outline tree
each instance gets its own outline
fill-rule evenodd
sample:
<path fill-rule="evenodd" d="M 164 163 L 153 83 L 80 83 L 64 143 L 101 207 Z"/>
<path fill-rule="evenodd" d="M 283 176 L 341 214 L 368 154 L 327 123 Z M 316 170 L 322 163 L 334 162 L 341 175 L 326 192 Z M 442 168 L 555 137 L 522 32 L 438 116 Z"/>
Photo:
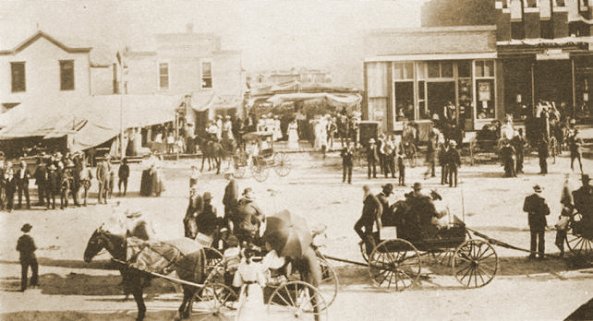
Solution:
<path fill-rule="evenodd" d="M 496 25 L 496 17 L 495 0 L 430 0 L 422 6 L 421 22 L 423 27 L 457 26 L 478 25 Z"/>

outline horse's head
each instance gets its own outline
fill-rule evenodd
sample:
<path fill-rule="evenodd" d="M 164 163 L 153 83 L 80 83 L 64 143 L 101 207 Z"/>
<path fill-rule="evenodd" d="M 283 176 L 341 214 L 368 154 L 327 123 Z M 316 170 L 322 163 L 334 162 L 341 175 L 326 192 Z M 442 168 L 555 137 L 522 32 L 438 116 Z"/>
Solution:
<path fill-rule="evenodd" d="M 102 225 L 94 231 L 87 244 L 84 254 L 84 261 L 87 263 L 91 262 L 91 261 L 101 250 L 106 249 L 111 252 L 115 247 L 112 240 L 113 238 L 111 233 L 103 228 L 103 225 Z"/>

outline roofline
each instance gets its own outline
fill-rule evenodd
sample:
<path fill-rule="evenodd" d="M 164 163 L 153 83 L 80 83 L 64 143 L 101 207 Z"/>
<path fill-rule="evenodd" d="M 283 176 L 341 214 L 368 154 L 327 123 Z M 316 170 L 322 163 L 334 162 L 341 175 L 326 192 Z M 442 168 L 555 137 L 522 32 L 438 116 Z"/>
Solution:
<path fill-rule="evenodd" d="M 0 51 L 0 55 L 14 55 L 20 52 L 25 49 L 36 41 L 40 38 L 44 38 L 56 46 L 69 53 L 89 53 L 92 49 L 92 47 L 83 47 L 81 48 L 69 47 L 64 44 L 58 40 L 43 31 L 39 31 L 33 35 L 22 42 L 14 48 L 9 50 L 4 50 Z"/>
<path fill-rule="evenodd" d="M 430 27 L 408 28 L 398 28 L 376 29 L 369 30 L 365 33 L 368 35 L 376 35 L 394 33 L 416 33 L 451 32 L 484 31 L 496 31 L 496 25 L 485 25 L 483 26 L 463 26 L 441 27 Z"/>

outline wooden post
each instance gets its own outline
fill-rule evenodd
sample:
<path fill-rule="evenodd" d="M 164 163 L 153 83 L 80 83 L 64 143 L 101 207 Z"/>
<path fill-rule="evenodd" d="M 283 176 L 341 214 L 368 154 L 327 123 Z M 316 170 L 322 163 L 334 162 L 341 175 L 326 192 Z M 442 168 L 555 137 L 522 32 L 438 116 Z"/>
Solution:
<path fill-rule="evenodd" d="M 571 71 L 572 91 L 572 107 L 573 105 L 572 112 L 572 117 L 575 118 L 576 114 L 577 103 L 576 92 L 576 74 L 575 61 L 573 57 L 571 57 Z"/>

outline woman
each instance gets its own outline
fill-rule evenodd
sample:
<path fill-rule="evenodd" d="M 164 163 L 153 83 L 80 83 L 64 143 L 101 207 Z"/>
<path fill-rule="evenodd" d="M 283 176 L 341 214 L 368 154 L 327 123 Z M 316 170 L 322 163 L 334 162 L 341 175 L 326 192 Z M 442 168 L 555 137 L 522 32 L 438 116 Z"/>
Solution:
<path fill-rule="evenodd" d="M 254 320 L 259 321 L 265 313 L 265 309 L 262 289 L 265 285 L 264 269 L 261 263 L 252 262 L 252 258 L 255 254 L 252 249 L 246 248 L 244 251 L 244 258 L 239 265 L 237 271 L 234 276 L 233 286 L 237 287 L 241 287 L 239 298 L 239 307 L 236 319 L 237 321 Z"/>
<path fill-rule="evenodd" d="M 299 145 L 298 140 L 299 139 L 298 134 L 298 125 L 296 119 L 293 119 L 288 126 L 288 148 L 293 150 L 297 150 L 299 149 Z"/>

